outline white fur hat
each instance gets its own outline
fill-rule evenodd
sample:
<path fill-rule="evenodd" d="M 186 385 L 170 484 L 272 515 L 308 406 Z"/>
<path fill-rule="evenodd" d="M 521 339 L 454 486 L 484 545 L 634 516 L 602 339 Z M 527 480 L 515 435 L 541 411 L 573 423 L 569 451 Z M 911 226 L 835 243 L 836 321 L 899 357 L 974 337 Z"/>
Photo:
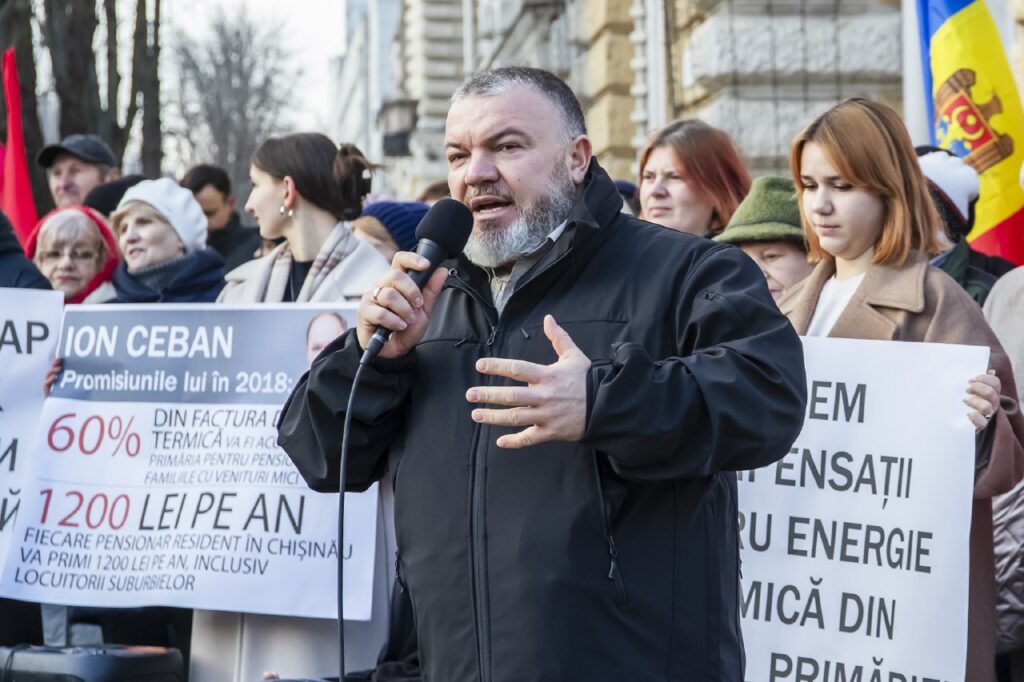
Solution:
<path fill-rule="evenodd" d="M 960 214 L 961 219 L 966 222 L 968 218 L 971 203 L 978 198 L 980 182 L 977 172 L 959 157 L 943 151 L 934 151 L 918 157 L 921 168 L 926 178 L 942 192 Z"/>
<path fill-rule="evenodd" d="M 118 204 L 118 210 L 132 202 L 142 202 L 152 207 L 162 215 L 176 232 L 184 245 L 187 253 L 206 247 L 208 221 L 200 205 L 189 190 L 182 187 L 168 177 L 154 180 L 146 180 L 138 183 L 127 190 Z"/>

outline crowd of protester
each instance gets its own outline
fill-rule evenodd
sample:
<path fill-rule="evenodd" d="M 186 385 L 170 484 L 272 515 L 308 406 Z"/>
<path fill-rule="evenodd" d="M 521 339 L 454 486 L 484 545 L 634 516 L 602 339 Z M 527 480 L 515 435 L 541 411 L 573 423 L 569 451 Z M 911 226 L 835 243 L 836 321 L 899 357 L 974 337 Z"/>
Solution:
<path fill-rule="evenodd" d="M 1024 419 L 1017 408 L 1024 383 L 1024 269 L 972 250 L 966 238 L 973 227 L 979 185 L 977 172 L 955 155 L 934 147 L 914 148 L 899 115 L 884 104 L 852 98 L 808 122 L 791 144 L 790 176 L 751 177 L 735 144 L 725 132 L 695 118 L 676 121 L 653 133 L 638 158 L 639 176 L 616 181 L 626 211 L 667 228 L 738 247 L 758 265 L 776 302 L 800 335 L 982 345 L 991 349 L 990 372 L 966 378 L 968 417 L 978 433 L 971 525 L 967 680 L 992 680 L 998 653 L 1000 675 L 1009 675 L 1008 655 L 1024 648 L 1024 508 Z M 56 208 L 41 219 L 24 246 L 18 243 L 6 218 L 0 217 L 0 286 L 61 290 L 67 304 L 192 302 L 219 303 L 341 302 L 359 300 L 388 269 L 394 254 L 415 247 L 415 229 L 432 202 L 448 193 L 444 180 L 427 187 L 414 201 L 371 194 L 376 168 L 353 144 L 336 144 L 322 134 L 304 133 L 264 140 L 250 161 L 251 191 L 243 206 L 255 227 L 239 214 L 228 175 L 208 163 L 191 168 L 178 183 L 169 178 L 122 177 L 111 149 L 96 135 L 73 135 L 40 151 L 35 161 L 46 170 Z M 195 611 L 191 624 L 177 609 L 157 613 L 178 634 L 143 643 L 185 645 L 191 628 L 194 681 L 228 679 L 237 660 L 252 659 L 259 668 L 295 667 L 279 658 L 287 648 L 293 663 L 320 655 L 328 662 L 306 672 L 311 675 L 331 669 L 334 626 L 318 621 Z M 348 642 L 370 656 L 348 655 L 372 666 L 382 646 L 410 653 L 396 644 L 397 634 L 378 627 L 352 628 Z M 63 644 L 82 643 L 60 628 Z M 75 620 L 72 612 L 54 617 Z"/>

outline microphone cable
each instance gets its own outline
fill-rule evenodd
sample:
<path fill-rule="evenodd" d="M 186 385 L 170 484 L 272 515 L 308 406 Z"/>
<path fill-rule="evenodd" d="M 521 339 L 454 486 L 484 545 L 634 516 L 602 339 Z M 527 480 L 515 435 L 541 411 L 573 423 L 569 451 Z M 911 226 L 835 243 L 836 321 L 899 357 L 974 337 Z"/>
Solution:
<path fill-rule="evenodd" d="M 347 465 L 350 436 L 350 431 L 354 401 L 364 370 L 370 362 L 365 353 L 360 361 L 353 379 L 343 424 L 343 432 L 339 463 L 338 544 L 337 583 L 338 634 L 339 652 L 340 682 L 344 682 L 345 678 L 344 593 L 343 577 L 344 573 L 344 542 L 345 490 L 347 483 Z"/>

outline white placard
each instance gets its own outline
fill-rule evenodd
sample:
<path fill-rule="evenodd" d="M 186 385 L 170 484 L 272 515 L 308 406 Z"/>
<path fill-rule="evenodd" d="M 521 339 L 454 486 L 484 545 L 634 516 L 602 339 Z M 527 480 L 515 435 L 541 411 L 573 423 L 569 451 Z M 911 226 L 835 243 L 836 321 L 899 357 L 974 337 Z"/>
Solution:
<path fill-rule="evenodd" d="M 35 464 L 22 492 L 22 506 L 0 586 L 3 596 L 72 605 L 115 607 L 158 605 L 336 619 L 337 495 L 311 492 L 285 453 L 276 444 L 276 421 L 284 402 L 307 363 L 307 344 L 337 320 L 327 318 L 319 328 L 309 323 L 326 312 L 323 306 L 269 306 L 251 307 L 155 305 L 69 308 L 59 348 L 66 366 L 43 410 L 32 455 Z M 378 503 L 376 485 L 364 494 L 346 495 L 345 619 L 370 620 Z M 338 309 L 337 323 L 354 311 Z"/>
<path fill-rule="evenodd" d="M 963 402 L 969 379 L 986 371 L 989 350 L 985 347 L 804 338 L 809 403 L 804 428 L 789 455 L 774 465 L 739 475 L 742 576 L 741 599 L 748 682 L 775 682 L 805 680 L 963 680 L 966 663 L 969 541 L 975 456 L 975 434 Z"/>
<path fill-rule="evenodd" d="M 44 377 L 52 362 L 60 328 L 64 297 L 61 292 L 21 289 L 0 288 L 0 558 L 6 556 L 20 504 L 23 473 L 27 467 L 30 448 L 44 400 Z"/>

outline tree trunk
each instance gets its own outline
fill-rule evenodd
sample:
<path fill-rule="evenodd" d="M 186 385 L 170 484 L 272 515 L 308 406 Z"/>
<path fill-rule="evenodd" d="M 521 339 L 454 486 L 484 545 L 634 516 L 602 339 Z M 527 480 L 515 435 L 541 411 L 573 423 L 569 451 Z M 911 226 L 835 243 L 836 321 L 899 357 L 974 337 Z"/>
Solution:
<path fill-rule="evenodd" d="M 147 0 L 137 0 L 135 20 L 132 42 L 132 69 L 129 94 L 128 106 L 124 124 L 120 125 L 115 124 L 110 142 L 115 155 L 121 160 L 139 108 L 139 102 L 142 97 L 144 84 L 149 70 L 147 62 Z M 114 116 L 116 120 L 116 107 Z"/>
<path fill-rule="evenodd" d="M 101 118 L 101 127 L 95 132 L 107 140 L 113 140 L 114 130 L 117 126 L 118 114 L 118 92 L 121 82 L 121 78 L 118 66 L 118 50 L 117 39 L 118 35 L 117 0 L 103 0 L 106 34 L 106 62 L 107 84 L 104 108 Z"/>
<path fill-rule="evenodd" d="M 151 177 L 158 177 L 161 171 L 162 159 L 162 141 L 159 68 L 160 50 L 160 36 L 161 4 L 160 0 L 155 0 L 152 27 L 152 37 L 147 56 L 147 74 L 143 85 L 142 162 L 144 174 Z"/>
<path fill-rule="evenodd" d="M 97 133 L 100 129 L 101 112 L 93 46 L 93 41 L 98 22 L 95 5 L 92 1 L 66 2 L 62 0 L 43 0 L 46 16 L 42 25 L 44 35 L 51 57 L 55 87 L 60 101 L 60 131 L 62 137 L 75 133 Z"/>
<path fill-rule="evenodd" d="M 22 125 L 33 195 L 38 213 L 41 217 L 54 206 L 48 187 L 45 171 L 36 165 L 34 158 L 43 145 L 43 140 L 37 108 L 36 85 L 36 74 L 33 47 L 32 12 L 32 0 L 0 0 L 0 51 L 14 46 L 19 77 L 22 108 Z M 6 103 L 0 96 L 0 140 L 6 140 Z"/>

